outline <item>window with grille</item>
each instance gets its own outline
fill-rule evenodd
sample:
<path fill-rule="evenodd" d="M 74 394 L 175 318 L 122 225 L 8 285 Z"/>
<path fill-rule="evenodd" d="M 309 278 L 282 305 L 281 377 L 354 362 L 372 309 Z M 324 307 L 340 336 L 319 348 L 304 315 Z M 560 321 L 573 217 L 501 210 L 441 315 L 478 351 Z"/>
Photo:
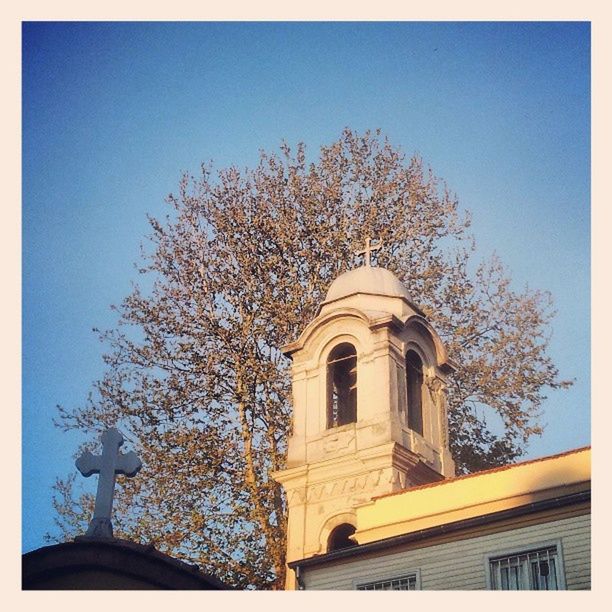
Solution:
<path fill-rule="evenodd" d="M 373 590 L 377 591 L 390 590 L 417 590 L 417 578 L 416 573 L 405 576 L 384 580 L 375 581 L 356 585 L 356 590 Z"/>
<path fill-rule="evenodd" d="M 555 545 L 509 555 L 489 558 L 491 590 L 558 590 L 564 588 L 561 584 L 561 565 L 557 546 Z"/>

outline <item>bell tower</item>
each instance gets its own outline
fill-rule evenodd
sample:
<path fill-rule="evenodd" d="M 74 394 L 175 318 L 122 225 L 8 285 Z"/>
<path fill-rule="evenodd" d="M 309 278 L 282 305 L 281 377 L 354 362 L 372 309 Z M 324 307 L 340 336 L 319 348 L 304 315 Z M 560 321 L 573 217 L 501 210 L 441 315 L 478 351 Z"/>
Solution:
<path fill-rule="evenodd" d="M 287 561 L 296 560 L 355 544 L 351 537 L 355 530 L 355 507 L 377 496 L 454 476 L 454 463 L 448 449 L 446 393 L 447 375 L 455 369 L 440 339 L 398 278 L 388 270 L 369 265 L 370 244 L 368 240 L 364 265 L 341 275 L 331 285 L 314 319 L 305 328 L 297 340 L 283 347 L 283 352 L 292 358 L 293 421 L 285 469 L 274 474 L 274 478 L 284 486 L 288 502 Z M 286 589 L 296 589 L 294 571 L 288 570 Z"/>

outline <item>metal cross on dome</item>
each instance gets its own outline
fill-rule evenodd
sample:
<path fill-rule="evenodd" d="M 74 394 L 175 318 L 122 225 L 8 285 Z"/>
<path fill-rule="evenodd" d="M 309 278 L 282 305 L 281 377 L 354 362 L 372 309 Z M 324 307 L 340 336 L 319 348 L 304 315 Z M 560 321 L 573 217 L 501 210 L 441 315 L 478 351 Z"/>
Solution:
<path fill-rule="evenodd" d="M 122 435 L 116 428 L 112 427 L 104 431 L 101 436 L 101 440 L 103 447 L 102 455 L 94 455 L 88 451 L 79 457 L 76 462 L 76 467 L 83 476 L 88 477 L 95 473 L 99 473 L 99 478 L 93 517 L 86 533 L 88 537 L 113 538 L 111 516 L 116 474 L 123 474 L 129 477 L 134 476 L 142 466 L 141 460 L 133 451 L 123 454 L 119 453 L 119 448 L 123 443 L 124 439 Z"/>
<path fill-rule="evenodd" d="M 364 255 L 364 266 L 371 267 L 371 253 L 378 250 L 382 248 L 383 244 L 380 239 L 377 244 L 373 246 L 371 245 L 371 241 L 370 237 L 366 237 L 366 246 L 364 250 L 358 251 L 354 254 L 358 256 Z"/>

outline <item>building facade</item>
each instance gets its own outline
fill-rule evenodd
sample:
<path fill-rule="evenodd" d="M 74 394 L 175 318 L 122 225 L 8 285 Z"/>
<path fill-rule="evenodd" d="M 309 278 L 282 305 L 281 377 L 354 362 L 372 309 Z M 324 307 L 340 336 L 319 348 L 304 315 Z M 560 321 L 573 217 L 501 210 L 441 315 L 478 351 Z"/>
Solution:
<path fill-rule="evenodd" d="M 558 455 L 463 477 L 380 497 L 356 508 L 357 531 L 355 535 L 358 545 L 295 561 L 289 564 L 299 588 L 311 590 L 325 589 L 402 590 L 577 590 L 590 589 L 590 448 L 585 448 Z"/>
<path fill-rule="evenodd" d="M 590 588 L 590 449 L 584 449 L 559 456 L 457 478 L 448 447 L 446 389 L 449 374 L 457 367 L 437 334 L 399 280 L 388 270 L 365 265 L 340 276 L 332 284 L 315 317 L 296 340 L 282 349 L 291 357 L 294 412 L 286 469 L 273 475 L 286 490 L 288 504 L 287 589 L 559 589 Z"/>

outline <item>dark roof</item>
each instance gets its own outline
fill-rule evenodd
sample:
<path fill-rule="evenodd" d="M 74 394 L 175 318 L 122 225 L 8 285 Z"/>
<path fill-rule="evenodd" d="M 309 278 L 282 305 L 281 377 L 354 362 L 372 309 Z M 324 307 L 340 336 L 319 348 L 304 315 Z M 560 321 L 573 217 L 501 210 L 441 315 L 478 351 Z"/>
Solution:
<path fill-rule="evenodd" d="M 232 589 L 213 576 L 200 571 L 199 567 L 174 558 L 157 550 L 153 545 L 143 545 L 131 541 L 115 538 L 101 539 L 82 536 L 73 541 L 40 548 L 22 555 L 22 586 L 23 590 L 38 589 L 66 589 L 70 588 L 91 589 L 111 588 L 118 589 L 140 588 L 194 590 L 228 590 Z M 72 583 L 79 586 L 65 586 Z"/>

